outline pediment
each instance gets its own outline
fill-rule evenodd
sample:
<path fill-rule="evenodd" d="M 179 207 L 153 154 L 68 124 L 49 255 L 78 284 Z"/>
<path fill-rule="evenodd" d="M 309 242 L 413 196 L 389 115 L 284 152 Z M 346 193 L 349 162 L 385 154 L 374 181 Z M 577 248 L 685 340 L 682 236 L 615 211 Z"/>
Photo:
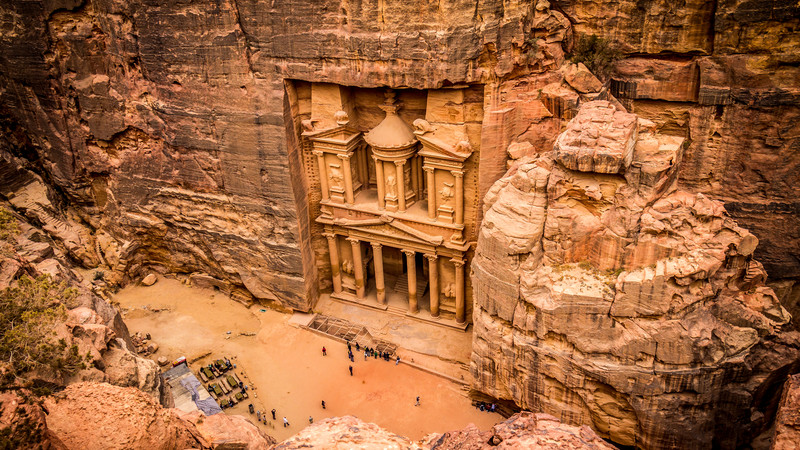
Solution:
<path fill-rule="evenodd" d="M 334 224 L 351 230 L 398 239 L 401 239 L 427 245 L 441 245 L 444 241 L 443 237 L 428 234 L 416 229 L 411 226 L 387 216 L 381 216 L 380 218 L 363 220 L 335 219 Z"/>
<path fill-rule="evenodd" d="M 418 135 L 417 138 L 423 145 L 423 149 L 418 153 L 426 157 L 430 157 L 453 161 L 464 162 L 472 153 L 472 149 L 468 142 L 462 141 L 454 144 L 450 144 L 430 135 Z"/>

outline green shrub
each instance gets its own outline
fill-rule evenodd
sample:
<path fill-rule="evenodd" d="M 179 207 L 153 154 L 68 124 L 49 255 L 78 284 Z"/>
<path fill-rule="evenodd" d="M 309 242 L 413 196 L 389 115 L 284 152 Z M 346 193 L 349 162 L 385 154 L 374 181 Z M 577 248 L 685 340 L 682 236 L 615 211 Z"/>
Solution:
<path fill-rule="evenodd" d="M 577 40 L 570 59 L 573 63 L 582 63 L 595 75 L 602 80 L 606 80 L 610 75 L 613 69 L 614 64 L 622 57 L 622 52 L 604 39 L 593 34 L 591 35 L 580 35 Z"/>
<path fill-rule="evenodd" d="M 77 345 L 68 345 L 64 339 L 56 340 L 55 327 L 66 319 L 66 305 L 75 301 L 78 292 L 63 282 L 56 282 L 47 274 L 34 279 L 24 275 L 18 282 L 18 286 L 8 288 L 0 292 L 0 362 L 2 360 L 0 388 L 21 384 L 26 373 L 39 369 L 48 370 L 58 376 L 66 376 L 86 367 L 89 356 L 80 355 Z"/>

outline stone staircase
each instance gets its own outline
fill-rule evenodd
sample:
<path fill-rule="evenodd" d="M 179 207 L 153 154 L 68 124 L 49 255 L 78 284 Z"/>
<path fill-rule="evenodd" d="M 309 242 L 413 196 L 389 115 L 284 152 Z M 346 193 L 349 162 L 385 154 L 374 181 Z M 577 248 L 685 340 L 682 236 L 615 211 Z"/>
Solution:
<path fill-rule="evenodd" d="M 400 295 L 406 300 L 408 296 L 408 277 L 404 274 L 403 276 L 399 276 L 393 288 L 394 295 Z M 428 286 L 428 280 L 423 273 L 419 272 L 418 271 L 417 276 L 416 290 L 418 301 L 422 298 Z M 405 312 L 406 309 L 396 307 L 389 304 L 390 309 L 398 310 L 398 312 Z"/>

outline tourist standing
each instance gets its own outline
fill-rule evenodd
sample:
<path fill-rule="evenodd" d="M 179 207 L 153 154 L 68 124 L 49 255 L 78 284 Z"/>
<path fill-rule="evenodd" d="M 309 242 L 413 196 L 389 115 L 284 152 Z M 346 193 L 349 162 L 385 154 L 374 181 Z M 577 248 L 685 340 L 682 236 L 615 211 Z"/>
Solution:
<path fill-rule="evenodd" d="M 327 355 L 326 350 L 326 349 L 323 345 L 322 350 L 322 355 L 325 356 Z"/>
<path fill-rule="evenodd" d="M 309 416 L 309 424 L 313 424 L 314 419 L 313 418 L 312 416 Z"/>
<path fill-rule="evenodd" d="M 353 367 L 351 366 L 349 366 L 349 371 L 351 376 L 353 376 Z"/>
<path fill-rule="evenodd" d="M 283 426 L 286 427 L 290 426 L 290 425 L 286 417 L 284 415 L 283 420 Z"/>
<path fill-rule="evenodd" d="M 273 419 L 274 420 L 276 420 L 276 409 L 272 409 L 271 412 Z"/>
<path fill-rule="evenodd" d="M 414 406 L 420 406 L 420 398 L 418 395 L 416 398 L 416 402 Z"/>
<path fill-rule="evenodd" d="M 324 400 L 322 400 L 321 403 L 322 409 L 326 409 L 326 404 Z"/>
<path fill-rule="evenodd" d="M 397 356 L 396 360 L 396 364 L 397 366 L 400 362 L 400 358 L 401 357 Z"/>
<path fill-rule="evenodd" d="M 366 361 L 368 357 L 369 353 L 366 349 L 364 352 L 364 360 Z"/>

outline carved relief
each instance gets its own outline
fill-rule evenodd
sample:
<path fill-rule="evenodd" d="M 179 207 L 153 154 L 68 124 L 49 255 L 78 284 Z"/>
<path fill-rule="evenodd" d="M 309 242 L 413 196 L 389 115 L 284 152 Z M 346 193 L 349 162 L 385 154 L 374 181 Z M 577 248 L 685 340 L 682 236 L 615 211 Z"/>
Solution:
<path fill-rule="evenodd" d="M 354 265 L 352 261 L 348 260 L 342 263 L 342 270 L 345 274 L 352 275 L 353 275 L 354 271 Z"/>
<path fill-rule="evenodd" d="M 454 194 L 453 183 L 444 182 L 443 187 L 439 192 L 442 199 L 445 202 L 453 198 Z"/>
<path fill-rule="evenodd" d="M 337 188 L 343 188 L 343 174 L 341 169 L 339 165 L 331 165 L 330 175 L 330 179 L 333 183 L 333 186 Z"/>
<path fill-rule="evenodd" d="M 395 176 L 390 174 L 386 178 L 386 187 L 387 195 L 392 196 L 396 196 L 396 185 L 397 185 Z"/>
<path fill-rule="evenodd" d="M 456 292 L 454 283 L 447 283 L 443 288 L 442 293 L 445 297 L 449 297 L 451 298 L 455 296 L 455 292 Z"/>

